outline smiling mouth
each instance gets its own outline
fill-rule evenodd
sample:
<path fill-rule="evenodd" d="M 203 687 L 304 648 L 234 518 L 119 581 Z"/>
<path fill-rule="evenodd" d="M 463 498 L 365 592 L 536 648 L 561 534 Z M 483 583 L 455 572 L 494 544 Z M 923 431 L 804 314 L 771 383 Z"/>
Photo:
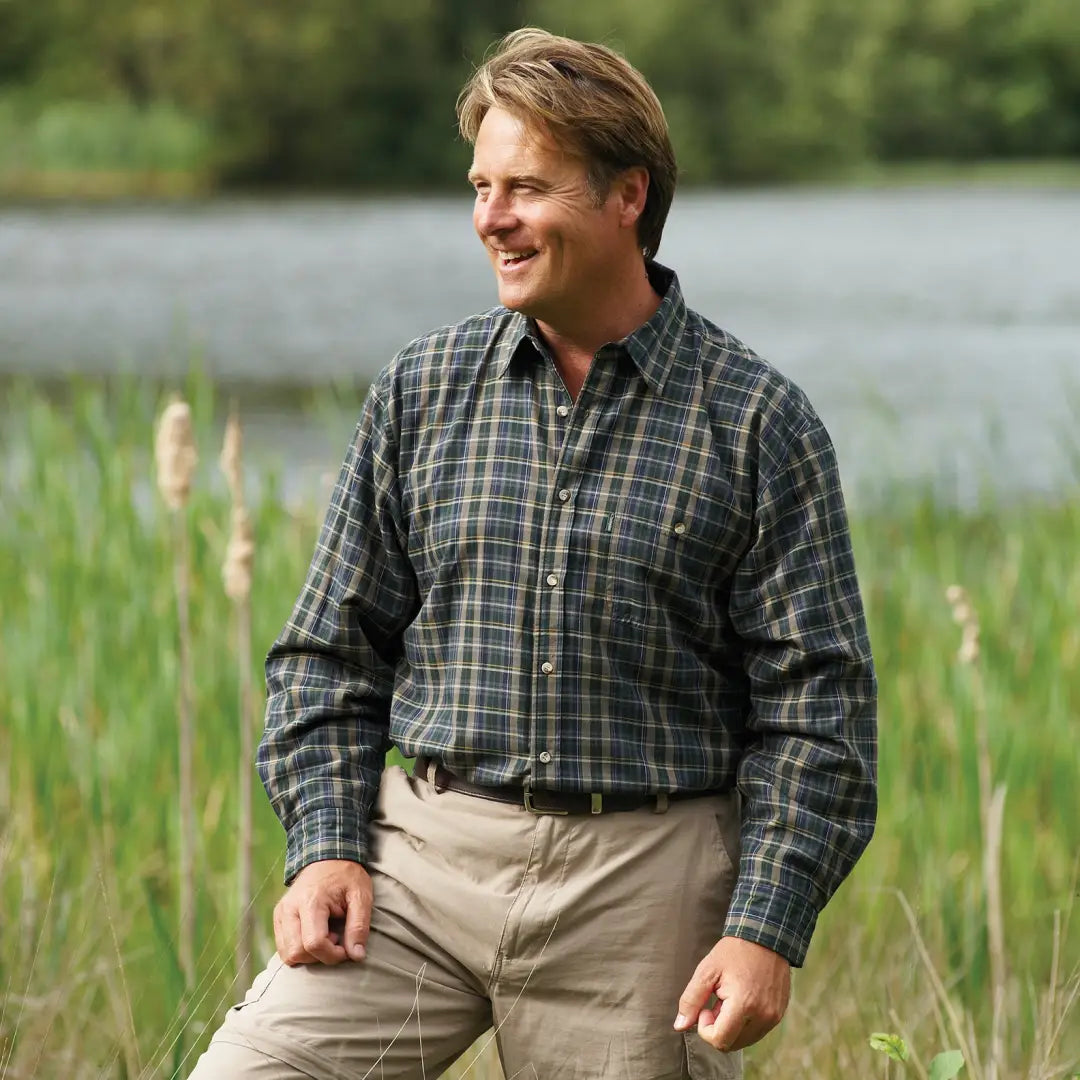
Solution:
<path fill-rule="evenodd" d="M 538 253 L 535 249 L 518 251 L 510 251 L 496 250 L 500 266 L 506 268 L 514 267 L 528 261 Z"/>

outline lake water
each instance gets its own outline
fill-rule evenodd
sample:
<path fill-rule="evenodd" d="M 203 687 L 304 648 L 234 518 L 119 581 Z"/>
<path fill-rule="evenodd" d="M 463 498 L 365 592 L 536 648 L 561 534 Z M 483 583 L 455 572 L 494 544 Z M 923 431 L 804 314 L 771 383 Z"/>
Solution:
<path fill-rule="evenodd" d="M 1001 492 L 1062 492 L 1078 482 L 1073 463 L 1080 409 L 1080 190 L 933 187 L 859 191 L 805 188 L 759 192 L 691 192 L 676 199 L 659 257 L 678 271 L 689 303 L 770 360 L 808 391 L 834 436 L 849 492 L 872 491 L 891 479 L 934 478 L 965 499 L 988 483 Z M 170 207 L 29 207 L 0 209 L 0 375 L 18 373 L 56 381 L 75 373 L 135 372 L 153 377 L 181 372 L 195 350 L 209 373 L 237 393 L 257 452 L 281 462 L 289 489 L 300 494 L 338 466 L 354 418 L 325 419 L 289 406 L 297 386 L 368 381 L 408 339 L 495 303 L 491 271 L 471 229 L 469 198 L 416 200 L 224 200 Z"/>

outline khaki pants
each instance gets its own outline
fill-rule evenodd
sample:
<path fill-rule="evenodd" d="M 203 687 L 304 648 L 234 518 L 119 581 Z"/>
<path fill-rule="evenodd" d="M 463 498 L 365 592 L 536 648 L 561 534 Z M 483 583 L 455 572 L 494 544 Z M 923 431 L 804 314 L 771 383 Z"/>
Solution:
<path fill-rule="evenodd" d="M 718 1053 L 693 1034 L 672 1031 L 679 996 L 698 962 L 720 937 L 738 866 L 738 809 L 734 794 L 671 802 L 668 809 L 576 816 L 531 815 L 522 808 L 436 789 L 394 767 L 384 775 L 372 831 L 374 908 L 366 959 L 360 963 L 287 967 L 276 956 L 256 979 L 244 1002 L 232 1009 L 193 1073 L 194 1080 L 252 1080 L 437 1078 L 482 1032 L 493 1025 L 506 1076 L 536 1080 L 722 1080 L 741 1076 L 740 1055 Z"/>

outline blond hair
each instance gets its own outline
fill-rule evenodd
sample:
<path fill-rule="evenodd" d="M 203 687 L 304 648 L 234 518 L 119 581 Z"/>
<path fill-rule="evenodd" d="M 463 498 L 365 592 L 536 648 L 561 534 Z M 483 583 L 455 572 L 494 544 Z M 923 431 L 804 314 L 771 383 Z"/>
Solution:
<path fill-rule="evenodd" d="M 589 190 L 598 205 L 604 201 L 616 176 L 625 169 L 641 166 L 649 172 L 646 206 L 638 222 L 638 239 L 647 260 L 655 256 L 674 193 L 677 169 L 662 106 L 646 80 L 624 57 L 606 46 L 560 37 L 538 28 L 523 28 L 504 37 L 466 83 L 456 103 L 461 137 L 473 144 L 485 115 L 493 106 L 508 111 L 522 121 L 546 129 L 558 143 L 581 157 L 587 165 Z"/>

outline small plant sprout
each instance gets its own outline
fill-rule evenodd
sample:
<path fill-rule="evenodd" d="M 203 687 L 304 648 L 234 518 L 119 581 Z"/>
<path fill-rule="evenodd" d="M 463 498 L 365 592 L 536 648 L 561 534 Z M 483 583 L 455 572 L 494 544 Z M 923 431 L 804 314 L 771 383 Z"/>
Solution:
<path fill-rule="evenodd" d="M 910 1053 L 904 1039 L 897 1034 L 877 1032 L 871 1035 L 869 1041 L 871 1048 L 883 1054 L 892 1061 L 897 1062 L 905 1072 L 909 1071 Z M 938 1054 L 931 1060 L 928 1071 L 928 1080 L 953 1080 L 964 1066 L 964 1057 L 959 1050 L 949 1050 Z"/>

